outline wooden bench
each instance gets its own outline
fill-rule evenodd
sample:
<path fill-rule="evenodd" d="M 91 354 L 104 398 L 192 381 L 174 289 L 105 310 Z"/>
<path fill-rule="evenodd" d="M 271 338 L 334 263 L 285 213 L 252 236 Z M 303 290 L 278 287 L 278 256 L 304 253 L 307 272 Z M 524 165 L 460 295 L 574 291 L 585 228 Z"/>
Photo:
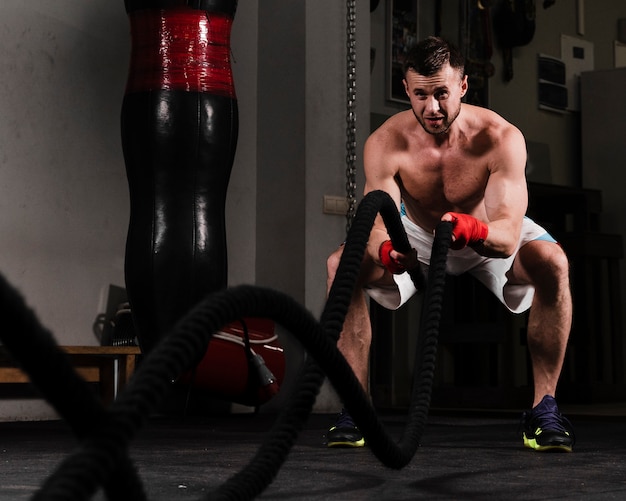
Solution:
<path fill-rule="evenodd" d="M 139 347 L 135 346 L 62 346 L 60 347 L 67 355 L 70 362 L 79 374 L 86 382 L 99 383 L 101 396 L 104 404 L 108 405 L 114 400 L 117 393 L 123 389 L 135 370 L 137 359 L 141 353 Z M 28 375 L 20 369 L 4 347 L 0 345 L 0 384 L 7 383 L 30 383 Z"/>

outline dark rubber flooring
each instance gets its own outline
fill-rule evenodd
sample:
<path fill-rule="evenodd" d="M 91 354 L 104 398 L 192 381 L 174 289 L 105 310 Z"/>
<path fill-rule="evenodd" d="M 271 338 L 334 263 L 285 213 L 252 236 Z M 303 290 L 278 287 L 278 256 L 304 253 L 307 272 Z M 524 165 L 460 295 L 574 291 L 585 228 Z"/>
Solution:
<path fill-rule="evenodd" d="M 517 434 L 518 416 L 500 415 L 442 414 L 431 416 L 422 438 L 422 445 L 409 465 L 401 470 L 392 470 L 382 465 L 369 449 L 329 449 L 325 447 L 323 434 L 334 418 L 329 415 L 312 415 L 275 480 L 258 498 L 268 500 L 462 500 L 626 500 L 626 427 L 620 418 L 601 419 L 588 416 L 570 416 L 576 429 L 578 442 L 573 453 L 539 453 L 523 448 Z M 212 417 L 159 417 L 151 419 L 132 442 L 131 456 L 150 500 L 161 501 L 211 499 L 210 493 L 248 463 L 272 424 L 275 417 L 262 414 Z M 16 501 L 30 499 L 44 480 L 53 473 L 60 461 L 74 450 L 77 442 L 63 421 L 0 423 L 0 500 Z M 404 416 L 388 415 L 381 418 L 393 436 L 400 436 L 404 426 Z M 92 499 L 106 499 L 100 490 Z"/>

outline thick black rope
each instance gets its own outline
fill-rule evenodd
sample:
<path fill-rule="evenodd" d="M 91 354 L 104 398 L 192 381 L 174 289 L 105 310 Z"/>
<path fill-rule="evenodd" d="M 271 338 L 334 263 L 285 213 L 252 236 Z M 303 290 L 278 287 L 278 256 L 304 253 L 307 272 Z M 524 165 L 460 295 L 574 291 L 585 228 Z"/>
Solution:
<path fill-rule="evenodd" d="M 42 326 L 34 312 L 28 307 L 20 294 L 0 274 L 0 314 L 6 320 L 0 332 L 0 338 L 5 348 L 11 352 L 23 370 L 28 374 L 31 381 L 71 428 L 79 440 L 83 439 L 97 432 L 109 418 L 102 404 L 93 391 L 76 373 L 48 330 Z M 132 464 L 126 456 L 122 456 L 112 468 L 113 476 L 101 476 L 94 480 L 99 485 L 103 485 L 108 498 L 125 501 L 146 499 L 142 485 Z M 87 499 L 88 493 L 86 492 L 75 499 Z"/>
<path fill-rule="evenodd" d="M 433 284 L 445 278 L 445 257 L 450 239 L 450 224 L 446 223 L 437 228 L 433 256 L 426 299 L 436 305 L 431 309 L 425 300 L 422 322 L 435 338 L 418 343 L 424 354 L 416 356 L 422 361 L 415 371 L 412 402 L 407 427 L 399 444 L 387 434 L 350 367 L 335 346 L 354 287 L 373 220 L 379 209 L 396 248 L 406 251 L 408 244 L 395 205 L 385 193 L 375 192 L 363 198 L 347 240 L 343 256 L 320 324 L 307 311 L 289 297 L 273 290 L 249 286 L 241 286 L 212 294 L 194 308 L 146 358 L 125 389 L 106 413 L 98 403 L 87 407 L 92 419 L 86 427 L 82 410 L 80 419 L 71 410 L 83 404 L 75 397 L 86 392 L 80 388 L 71 398 L 63 397 L 58 388 L 85 386 L 63 357 L 54 357 L 43 365 L 45 372 L 36 364 L 28 362 L 33 346 L 39 346 L 42 330 L 48 338 L 47 344 L 55 344 L 48 332 L 39 326 L 33 314 L 28 343 L 5 343 L 27 372 L 40 374 L 31 378 L 45 396 L 61 413 L 81 440 L 78 450 L 62 462 L 54 474 L 48 478 L 34 499 L 71 501 L 87 499 L 103 484 L 108 497 L 115 500 L 144 500 L 145 496 L 133 467 L 124 474 L 125 484 L 133 487 L 133 494 L 108 486 L 118 483 L 117 471 L 130 465 L 127 453 L 130 442 L 150 413 L 158 409 L 174 379 L 190 367 L 206 349 L 214 332 L 227 323 L 246 316 L 271 318 L 297 337 L 310 355 L 299 378 L 297 388 L 266 439 L 248 465 L 205 499 L 252 499 L 261 493 L 273 480 L 307 419 L 326 373 L 365 435 L 374 454 L 388 467 L 401 468 L 411 460 L 418 446 L 428 410 L 434 364 L 441 298 Z M 435 262 L 438 253 L 443 254 L 443 273 Z M 6 314 L 10 317 L 21 305 L 14 304 Z M 7 296 L 15 295 L 6 282 Z M 63 374 L 58 378 L 50 378 L 50 374 Z"/>
<path fill-rule="evenodd" d="M 363 433 L 375 455 L 387 466 L 401 469 L 409 462 L 416 452 L 426 420 L 429 408 L 437 346 L 437 341 L 445 281 L 445 269 L 452 228 L 451 224 L 442 222 L 438 225 L 435 236 L 429 271 L 428 285 L 423 303 L 420 331 L 416 353 L 413 387 L 408 419 L 402 439 L 397 443 L 388 436 L 369 401 L 364 395 L 359 384 L 344 391 L 336 388 L 342 397 L 344 404 Z M 327 306 L 321 321 L 334 340 L 338 339 L 340 333 L 373 222 L 379 211 L 383 218 L 394 247 L 401 252 L 409 252 L 410 246 L 395 204 L 387 194 L 381 191 L 375 191 L 367 195 L 360 204 L 346 243 L 346 248 L 337 272 L 337 277 L 329 295 Z M 418 289 L 423 288 L 424 280 L 419 267 L 411 271 L 411 277 Z M 327 312 L 337 318 L 325 318 Z M 337 294 L 343 301 L 333 295 L 337 285 Z"/>

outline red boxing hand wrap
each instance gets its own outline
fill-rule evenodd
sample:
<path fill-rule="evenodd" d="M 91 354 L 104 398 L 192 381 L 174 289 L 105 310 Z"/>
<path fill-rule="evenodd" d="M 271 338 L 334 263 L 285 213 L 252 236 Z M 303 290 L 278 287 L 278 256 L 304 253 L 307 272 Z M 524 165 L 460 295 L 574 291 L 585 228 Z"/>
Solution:
<path fill-rule="evenodd" d="M 452 232 L 455 238 L 450 247 L 455 250 L 459 250 L 467 246 L 473 246 L 481 244 L 485 241 L 488 235 L 488 225 L 470 215 L 451 212 L 449 214 L 453 217 L 453 228 Z"/>
<path fill-rule="evenodd" d="M 381 261 L 385 268 L 393 274 L 400 274 L 406 271 L 405 267 L 401 263 L 395 259 L 391 257 L 390 253 L 393 249 L 394 251 L 391 240 L 386 240 L 380 245 L 379 250 L 379 257 Z"/>

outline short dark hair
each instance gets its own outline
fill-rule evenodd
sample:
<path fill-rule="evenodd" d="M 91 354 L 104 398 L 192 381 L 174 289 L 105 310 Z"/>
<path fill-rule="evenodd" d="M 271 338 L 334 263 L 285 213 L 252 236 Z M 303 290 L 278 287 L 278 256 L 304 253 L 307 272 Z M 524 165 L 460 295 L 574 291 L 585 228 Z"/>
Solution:
<path fill-rule="evenodd" d="M 440 37 L 430 36 L 409 49 L 406 56 L 403 67 L 403 73 L 405 76 L 410 69 L 422 75 L 426 76 L 430 76 L 436 73 L 448 62 L 453 69 L 458 69 L 462 77 L 465 73 L 465 60 L 459 49 L 454 45 L 448 41 Z"/>

